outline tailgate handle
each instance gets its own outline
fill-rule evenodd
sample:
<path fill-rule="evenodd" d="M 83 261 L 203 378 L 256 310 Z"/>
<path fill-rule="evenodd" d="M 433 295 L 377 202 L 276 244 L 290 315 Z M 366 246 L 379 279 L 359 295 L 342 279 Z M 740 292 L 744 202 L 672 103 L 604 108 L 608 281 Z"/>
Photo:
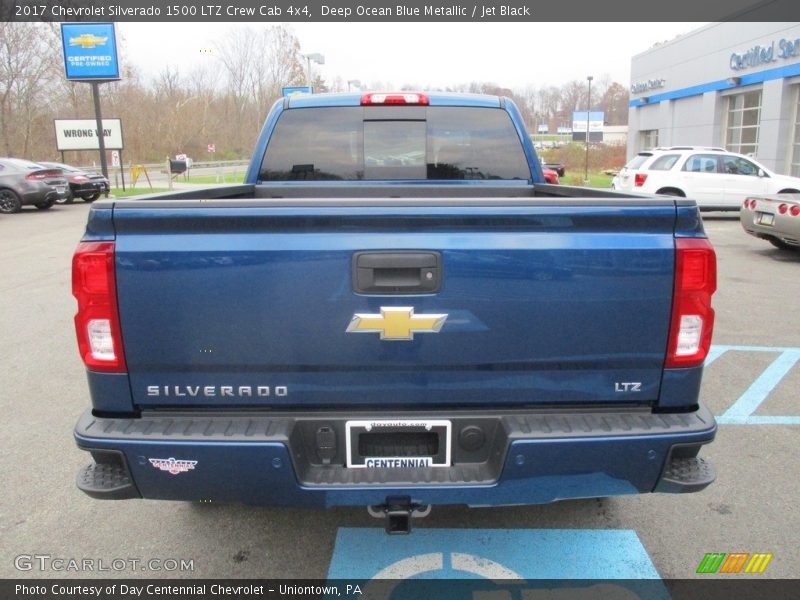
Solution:
<path fill-rule="evenodd" d="M 401 294 L 434 293 L 440 289 L 442 272 L 441 255 L 437 252 L 359 252 L 353 256 L 353 285 L 355 292 L 369 294 Z"/>

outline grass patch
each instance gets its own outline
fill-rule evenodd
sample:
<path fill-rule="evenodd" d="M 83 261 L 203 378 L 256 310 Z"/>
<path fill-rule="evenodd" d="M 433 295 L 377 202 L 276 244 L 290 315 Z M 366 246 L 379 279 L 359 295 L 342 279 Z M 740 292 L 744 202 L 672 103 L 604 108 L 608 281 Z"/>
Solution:
<path fill-rule="evenodd" d="M 600 172 L 589 171 L 588 175 L 589 179 L 588 185 L 584 183 L 584 172 L 566 172 L 565 177 L 561 178 L 561 183 L 567 185 L 585 187 L 610 189 L 611 183 L 613 176 Z"/>
<path fill-rule="evenodd" d="M 197 184 L 230 184 L 243 183 L 245 175 L 245 172 L 233 172 L 231 173 L 224 173 L 219 176 L 215 174 L 211 175 L 195 176 L 190 176 L 187 180 L 180 177 L 175 181 Z"/>

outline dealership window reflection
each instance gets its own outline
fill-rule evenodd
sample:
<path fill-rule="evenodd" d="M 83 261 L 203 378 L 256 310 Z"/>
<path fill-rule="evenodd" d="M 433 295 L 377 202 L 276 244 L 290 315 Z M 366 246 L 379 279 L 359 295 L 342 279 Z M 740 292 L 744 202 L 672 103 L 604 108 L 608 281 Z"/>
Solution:
<path fill-rule="evenodd" d="M 641 145 L 639 146 L 643 149 L 655 149 L 658 145 L 658 132 L 657 128 L 652 130 L 644 130 L 640 132 Z"/>

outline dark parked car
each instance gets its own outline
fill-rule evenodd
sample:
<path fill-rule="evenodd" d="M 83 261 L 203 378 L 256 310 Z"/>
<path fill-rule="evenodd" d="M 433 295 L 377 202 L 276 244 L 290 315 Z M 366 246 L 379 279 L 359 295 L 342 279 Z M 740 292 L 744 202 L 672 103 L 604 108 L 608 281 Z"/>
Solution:
<path fill-rule="evenodd" d="M 543 163 L 543 168 L 548 168 L 556 172 L 560 177 L 564 177 L 566 169 L 565 165 L 561 163 Z"/>
<path fill-rule="evenodd" d="M 60 163 L 48 162 L 40 162 L 39 164 L 48 167 L 61 169 L 69 184 L 69 195 L 65 199 L 57 201 L 59 203 L 72 203 L 76 198 L 80 198 L 87 202 L 92 202 L 100 197 L 100 193 L 108 193 L 110 189 L 109 182 L 102 174 L 92 173 L 80 168 Z"/>
<path fill-rule="evenodd" d="M 0 213 L 18 213 L 23 205 L 33 205 L 42 210 L 48 209 L 61 198 L 66 198 L 68 194 L 67 182 L 62 173 L 61 169 L 45 167 L 37 163 L 25 160 L 13 158 L 0 158 Z"/>

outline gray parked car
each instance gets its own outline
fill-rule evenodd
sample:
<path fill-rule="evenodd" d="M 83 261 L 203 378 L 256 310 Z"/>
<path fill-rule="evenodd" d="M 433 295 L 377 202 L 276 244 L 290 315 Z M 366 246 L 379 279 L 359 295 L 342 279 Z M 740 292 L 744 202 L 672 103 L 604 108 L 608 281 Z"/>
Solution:
<path fill-rule="evenodd" d="M 800 194 L 775 194 L 764 196 L 755 196 L 746 199 L 740 211 L 740 222 L 747 233 L 768 241 L 776 247 L 785 250 L 800 250 Z"/>
<path fill-rule="evenodd" d="M 18 213 L 24 205 L 34 205 L 37 209 L 45 210 L 50 208 L 61 198 L 67 198 L 68 192 L 67 182 L 60 169 L 47 168 L 37 163 L 21 159 L 11 158 L 0 158 L 0 213 Z"/>

